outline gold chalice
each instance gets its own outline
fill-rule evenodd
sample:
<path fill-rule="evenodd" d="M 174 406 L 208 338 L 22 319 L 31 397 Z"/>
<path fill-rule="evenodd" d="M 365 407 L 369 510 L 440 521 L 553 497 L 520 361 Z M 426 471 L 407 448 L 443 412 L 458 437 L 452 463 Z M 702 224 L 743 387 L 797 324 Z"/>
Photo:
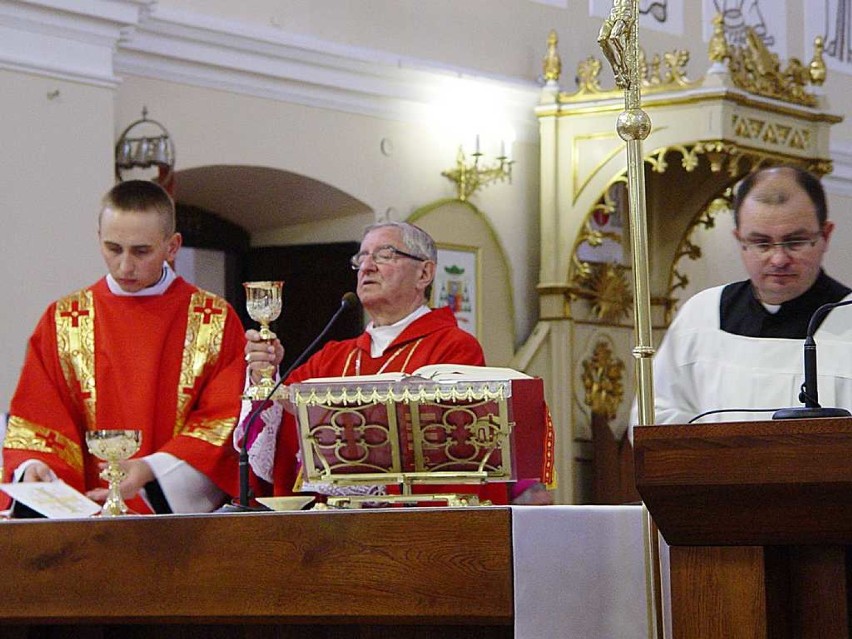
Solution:
<path fill-rule="evenodd" d="M 269 324 L 280 316 L 282 308 L 282 293 L 283 281 L 255 281 L 243 283 L 246 296 L 246 306 L 249 316 L 260 324 L 260 335 L 262 340 L 271 342 L 276 338 L 276 334 L 269 329 Z M 260 371 L 261 379 L 257 384 L 251 384 L 242 398 L 251 400 L 260 400 L 271 399 L 270 394 L 275 385 L 274 376 L 275 366 L 269 365 Z"/>
<path fill-rule="evenodd" d="M 100 477 L 108 483 L 108 495 L 100 512 L 102 516 L 117 516 L 127 514 L 129 510 L 121 495 L 119 484 L 128 475 L 121 467 L 119 462 L 130 458 L 140 449 L 142 435 L 140 430 L 96 430 L 86 432 L 86 441 L 89 452 L 98 458 L 107 462 L 107 467 L 100 472 Z"/>

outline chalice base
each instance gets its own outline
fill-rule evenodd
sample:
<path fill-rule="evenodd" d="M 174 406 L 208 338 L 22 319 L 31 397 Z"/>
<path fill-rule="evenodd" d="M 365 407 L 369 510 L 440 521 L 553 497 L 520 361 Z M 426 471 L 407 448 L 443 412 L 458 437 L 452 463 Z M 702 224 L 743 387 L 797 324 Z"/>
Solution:
<path fill-rule="evenodd" d="M 101 510 L 93 515 L 93 517 L 99 517 L 110 518 L 120 516 L 138 516 L 140 513 L 130 508 L 123 502 L 123 509 L 119 506 L 110 505 L 109 506 L 105 503 Z"/>

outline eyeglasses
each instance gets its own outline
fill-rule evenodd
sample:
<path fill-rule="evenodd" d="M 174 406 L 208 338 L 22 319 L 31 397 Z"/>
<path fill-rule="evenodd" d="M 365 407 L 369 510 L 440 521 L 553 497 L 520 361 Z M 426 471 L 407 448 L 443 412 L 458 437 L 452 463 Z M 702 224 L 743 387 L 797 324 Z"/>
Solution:
<path fill-rule="evenodd" d="M 768 256 L 776 246 L 789 255 L 797 254 L 816 245 L 816 244 L 822 236 L 822 232 L 816 232 L 808 237 L 794 238 L 779 242 L 747 241 L 741 240 L 740 243 L 743 249 L 751 252 L 755 255 L 762 257 Z"/>
<path fill-rule="evenodd" d="M 386 245 L 378 248 L 371 252 L 361 251 L 350 258 L 350 263 L 353 270 L 359 270 L 364 261 L 368 256 L 372 258 L 373 262 L 377 264 L 385 264 L 394 260 L 399 256 L 422 262 L 426 262 L 428 258 L 415 255 L 405 252 L 390 245 Z"/>

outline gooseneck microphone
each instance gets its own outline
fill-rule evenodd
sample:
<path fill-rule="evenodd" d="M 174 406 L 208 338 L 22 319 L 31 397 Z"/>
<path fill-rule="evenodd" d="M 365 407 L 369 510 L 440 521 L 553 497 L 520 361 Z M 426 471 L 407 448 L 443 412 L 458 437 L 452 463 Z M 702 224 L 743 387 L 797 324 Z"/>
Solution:
<path fill-rule="evenodd" d="M 269 393 L 266 399 L 260 401 L 258 405 L 249 415 L 245 421 L 246 426 L 239 454 L 239 475 L 240 493 L 238 510 L 254 510 L 249 505 L 250 494 L 248 444 L 248 434 L 251 426 L 262 410 L 266 408 L 271 403 L 270 399 L 293 371 L 297 367 L 303 363 L 329 331 L 344 311 L 359 306 L 359 301 L 355 293 L 347 292 L 343 296 L 339 307 L 320 333 L 311 343 L 280 376 L 278 381 Z"/>
<path fill-rule="evenodd" d="M 828 417 L 839 417 L 850 416 L 850 412 L 846 409 L 821 407 L 818 401 L 816 344 L 814 338 L 814 334 L 823 316 L 835 308 L 852 304 L 852 299 L 821 305 L 813 314 L 808 325 L 806 338 L 804 344 L 804 379 L 799 396 L 799 400 L 805 406 L 779 409 L 773 414 L 772 419 L 802 419 Z"/>

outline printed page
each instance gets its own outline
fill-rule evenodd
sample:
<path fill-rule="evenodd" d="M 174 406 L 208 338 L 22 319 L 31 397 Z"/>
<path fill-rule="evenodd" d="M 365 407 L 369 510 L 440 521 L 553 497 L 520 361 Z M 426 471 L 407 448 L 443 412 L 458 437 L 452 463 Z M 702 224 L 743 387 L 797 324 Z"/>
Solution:
<path fill-rule="evenodd" d="M 485 367 L 457 364 L 435 364 L 422 367 L 414 371 L 414 375 L 435 381 L 445 382 L 460 381 L 496 381 L 516 379 L 531 379 L 529 375 L 513 369 L 501 367 Z"/>
<path fill-rule="evenodd" d="M 61 519 L 86 518 L 96 514 L 101 510 L 101 506 L 73 488 L 64 482 L 58 480 L 51 482 L 24 482 L 0 484 L 0 488 L 14 499 L 50 519 Z"/>

